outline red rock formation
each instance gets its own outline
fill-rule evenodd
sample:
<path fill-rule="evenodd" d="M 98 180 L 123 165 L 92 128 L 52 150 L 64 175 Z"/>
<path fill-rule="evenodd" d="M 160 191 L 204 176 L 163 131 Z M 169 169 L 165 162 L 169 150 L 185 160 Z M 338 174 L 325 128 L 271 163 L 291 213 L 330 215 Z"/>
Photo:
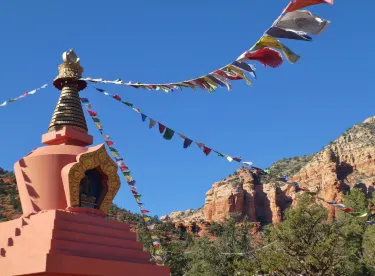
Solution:
<path fill-rule="evenodd" d="M 375 117 L 371 117 L 360 124 L 354 126 L 311 158 L 301 157 L 277 162 L 270 167 L 272 173 L 292 176 L 290 180 L 298 182 L 302 186 L 314 191 L 319 191 L 319 196 L 327 200 L 342 201 L 344 192 L 355 186 L 360 187 L 370 195 L 375 189 Z M 296 188 L 289 186 L 278 188 L 275 182 L 265 183 L 246 168 L 241 168 L 234 175 L 213 184 L 211 189 L 207 193 L 204 207 L 196 211 L 176 212 L 171 215 L 171 219 L 175 220 L 176 216 L 184 222 L 188 222 L 203 218 L 208 222 L 225 220 L 232 214 L 236 214 L 242 217 L 247 216 L 250 221 L 258 221 L 266 223 L 282 221 L 285 209 L 291 205 L 296 196 Z M 325 203 L 325 207 L 329 210 L 329 217 L 337 216 L 337 210 Z M 275 167 L 282 167 L 278 172 Z"/>

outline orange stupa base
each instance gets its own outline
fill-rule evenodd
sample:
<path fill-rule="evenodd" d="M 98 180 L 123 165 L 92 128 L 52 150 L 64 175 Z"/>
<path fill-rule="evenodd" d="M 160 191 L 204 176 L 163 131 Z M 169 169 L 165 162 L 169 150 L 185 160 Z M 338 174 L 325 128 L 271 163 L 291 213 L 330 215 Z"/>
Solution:
<path fill-rule="evenodd" d="M 74 213 L 57 210 L 50 210 L 31 214 L 12 221 L 0 223 L 0 276 L 26 275 L 73 276 L 125 276 L 129 275 L 136 276 L 170 276 L 169 268 L 158 266 L 151 262 L 148 253 L 143 251 L 143 244 L 136 242 L 136 234 L 130 231 L 130 225 L 80 213 Z"/>

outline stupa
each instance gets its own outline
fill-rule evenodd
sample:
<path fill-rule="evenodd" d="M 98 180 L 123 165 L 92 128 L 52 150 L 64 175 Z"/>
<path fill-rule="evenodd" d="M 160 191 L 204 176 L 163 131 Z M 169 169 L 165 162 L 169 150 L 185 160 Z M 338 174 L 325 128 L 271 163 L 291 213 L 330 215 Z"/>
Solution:
<path fill-rule="evenodd" d="M 74 50 L 63 53 L 63 63 L 58 68 L 60 73 L 53 82 L 55 87 L 62 91 L 51 120 L 47 133 L 42 136 L 42 142 L 46 146 L 39 147 L 15 163 L 14 168 L 23 211 L 23 215 L 18 219 L 0 223 L 0 276 L 26 275 L 61 276 L 67 275 L 84 276 L 125 276 L 130 275 L 149 276 L 170 276 L 169 269 L 151 262 L 149 254 L 143 251 L 143 244 L 136 242 L 136 234 L 130 231 L 131 225 L 104 219 L 120 185 L 117 166 L 107 153 L 104 144 L 92 146 L 93 138 L 89 133 L 78 93 L 86 87 L 86 82 L 81 80 L 83 70 Z"/>

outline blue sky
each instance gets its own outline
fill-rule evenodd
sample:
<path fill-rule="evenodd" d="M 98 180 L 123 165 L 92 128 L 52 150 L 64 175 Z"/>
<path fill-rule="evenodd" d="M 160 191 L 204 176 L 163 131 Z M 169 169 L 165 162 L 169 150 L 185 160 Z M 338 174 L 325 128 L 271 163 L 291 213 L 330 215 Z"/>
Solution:
<path fill-rule="evenodd" d="M 288 1 L 236 1 L 234 5 L 227 1 L 174 1 L 170 0 L 158 1 L 53 1 L 42 0 L 38 1 L 5 1 L 0 11 L 1 47 L 0 102 L 15 97 L 44 83 L 51 83 L 56 75 L 62 52 L 71 48 L 75 49 L 85 70 L 84 76 L 147 82 L 172 82 L 200 76 L 231 62 L 256 42 L 277 17 Z M 220 151 L 233 156 L 238 155 L 260 167 L 265 167 L 282 158 L 315 153 L 350 127 L 375 114 L 372 80 L 374 57 L 371 45 L 375 42 L 373 35 L 373 23 L 369 18 L 374 15 L 375 1 L 356 6 L 353 1 L 336 1 L 335 6 L 322 5 L 311 8 L 313 12 L 333 22 L 327 31 L 310 42 L 283 41 L 302 58 L 297 64 L 291 65 L 286 62 L 278 69 L 264 68 L 256 62 L 258 77 L 251 89 L 242 81 L 233 82 L 233 92 L 221 88 L 211 94 L 201 90 L 194 92 L 190 89 L 167 94 L 161 91 L 146 91 L 106 84 L 98 86 L 133 103 L 145 113 L 177 131 Z M 232 173 L 240 166 L 213 155 L 207 157 L 195 146 L 184 151 L 180 138 L 176 137 L 171 141 L 165 141 L 156 129 L 150 130 L 136 113 L 90 88 L 81 93 L 90 99 L 107 133 L 113 137 L 118 150 L 132 170 L 147 209 L 158 216 L 173 211 L 201 207 L 204 203 L 205 194 L 212 184 Z M 49 88 L 0 109 L 0 116 L 2 124 L 0 166 L 11 170 L 15 162 L 31 150 L 41 145 L 41 135 L 46 132 L 52 114 L 59 96 L 58 91 L 51 84 Z M 114 203 L 137 212 L 136 205 L 126 185 L 122 185 Z M 95 144 L 102 143 L 101 137 L 91 121 L 87 119 L 91 134 L 95 136 Z"/>

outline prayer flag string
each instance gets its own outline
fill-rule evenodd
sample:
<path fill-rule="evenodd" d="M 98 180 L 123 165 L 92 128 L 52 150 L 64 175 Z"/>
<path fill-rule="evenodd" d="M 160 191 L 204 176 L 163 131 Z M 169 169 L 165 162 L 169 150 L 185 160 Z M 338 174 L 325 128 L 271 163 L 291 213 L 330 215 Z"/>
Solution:
<path fill-rule="evenodd" d="M 0 107 L 4 107 L 9 103 L 11 103 L 17 101 L 22 98 L 26 97 L 27 95 L 31 95 L 35 94 L 38 90 L 46 88 L 48 85 L 49 84 L 45 84 L 40 87 L 36 89 L 34 89 L 30 91 L 26 92 L 19 96 L 15 98 L 7 100 L 8 101 L 4 101 L 1 105 L 0 103 Z"/>
<path fill-rule="evenodd" d="M 108 96 L 120 102 L 134 111 L 141 116 L 141 121 L 146 123 L 148 119 L 148 125 L 150 129 L 157 125 L 159 133 L 162 135 L 165 140 L 170 140 L 177 134 L 183 141 L 183 148 L 185 149 L 189 148 L 192 144 L 196 144 L 199 149 L 207 156 L 213 151 L 218 156 L 225 159 L 230 162 L 234 161 L 250 167 L 252 166 L 252 162 L 248 161 L 243 161 L 241 156 L 236 156 L 233 157 L 226 154 L 220 152 L 209 147 L 204 143 L 194 141 L 186 136 L 174 130 L 155 120 L 149 116 L 143 113 L 139 108 L 135 108 L 133 104 L 128 102 L 122 101 L 122 98 L 118 95 L 113 95 L 109 93 L 103 89 L 97 88 L 94 86 L 97 91 L 106 96 Z"/>
<path fill-rule="evenodd" d="M 230 91 L 232 88 L 230 81 L 237 80 L 245 80 L 248 85 L 252 87 L 252 82 L 247 75 L 249 75 L 256 79 L 255 66 L 248 63 L 251 61 L 258 61 L 266 67 L 278 68 L 282 63 L 284 59 L 279 51 L 283 53 L 288 61 L 293 64 L 299 60 L 300 56 L 296 54 L 281 42 L 277 38 L 307 41 L 312 41 L 311 35 L 319 35 L 323 33 L 331 22 L 321 18 L 306 10 L 300 10 L 301 8 L 324 3 L 333 5 L 333 0 L 291 0 L 288 5 L 283 11 L 270 28 L 265 31 L 263 35 L 256 44 L 234 61 L 208 74 L 195 79 L 189 79 L 181 82 L 160 84 L 153 84 L 125 82 L 119 79 L 113 81 L 100 78 L 83 78 L 83 80 L 95 83 L 108 83 L 137 88 L 141 88 L 149 90 L 162 90 L 166 93 L 188 87 L 194 90 L 200 88 L 209 92 L 213 92 L 219 87 L 225 87 Z"/>
<path fill-rule="evenodd" d="M 87 98 L 80 98 L 81 101 L 100 133 L 112 155 L 115 160 L 118 167 L 122 173 L 135 200 L 139 208 L 143 218 L 144 222 L 149 233 L 151 237 L 154 250 L 154 254 L 150 253 L 155 261 L 158 265 L 164 265 L 164 254 L 163 250 L 161 246 L 160 239 L 153 231 L 155 225 L 151 218 L 148 214 L 150 211 L 145 209 L 144 206 L 145 205 L 141 200 L 142 195 L 139 192 L 136 185 L 136 180 L 132 178 L 131 172 L 124 160 L 114 146 L 115 144 L 112 140 L 110 136 L 104 134 L 103 127 L 100 120 L 97 115 L 98 113 L 92 109 L 92 105 Z"/>
<path fill-rule="evenodd" d="M 130 108 L 134 111 L 141 116 L 141 121 L 145 122 L 149 119 L 149 125 L 148 123 L 150 129 L 157 125 L 158 125 L 158 130 L 165 140 L 171 140 L 175 133 L 183 140 L 183 148 L 188 148 L 191 144 L 195 143 L 198 147 L 207 157 L 211 152 L 215 152 L 218 156 L 226 159 L 230 162 L 235 161 L 242 164 L 247 166 L 250 170 L 259 175 L 272 175 L 269 169 L 264 170 L 260 168 L 253 166 L 253 162 L 243 161 L 241 157 L 233 157 L 215 150 L 206 146 L 206 144 L 201 142 L 196 142 L 182 134 L 177 132 L 161 123 L 153 119 L 147 115 L 142 112 L 139 108 L 135 108 L 133 104 L 128 102 L 123 101 L 119 95 L 113 95 L 107 92 L 106 90 L 95 87 L 97 91 L 104 95 L 112 98 Z M 297 192 L 301 191 L 309 194 L 315 196 L 319 200 L 323 201 L 328 204 L 344 212 L 360 218 L 368 218 L 368 212 L 361 213 L 352 208 L 349 208 L 342 204 L 335 201 L 328 201 L 316 195 L 319 193 L 311 191 L 307 188 L 302 187 L 296 182 L 291 181 L 286 175 L 281 177 L 277 177 L 281 183 L 280 187 L 281 186 L 287 185 L 295 188 Z"/>

